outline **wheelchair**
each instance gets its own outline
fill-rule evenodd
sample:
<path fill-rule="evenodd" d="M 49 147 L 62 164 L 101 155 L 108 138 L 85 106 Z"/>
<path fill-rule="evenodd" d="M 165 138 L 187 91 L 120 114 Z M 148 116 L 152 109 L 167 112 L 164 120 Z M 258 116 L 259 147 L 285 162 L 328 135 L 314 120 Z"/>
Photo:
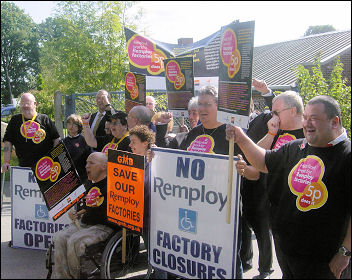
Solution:
<path fill-rule="evenodd" d="M 80 279 L 113 279 L 123 277 L 132 271 L 132 269 L 138 266 L 138 270 L 147 269 L 147 273 L 144 278 L 149 280 L 152 270 L 151 266 L 148 263 L 146 248 L 140 243 L 140 235 L 133 233 L 132 231 L 126 230 L 126 254 L 125 263 L 122 265 L 122 229 L 115 231 L 105 240 L 87 247 L 85 253 L 81 258 L 81 264 Z M 47 279 L 51 279 L 52 267 L 54 265 L 53 258 L 54 244 L 51 243 L 46 253 L 46 267 L 48 270 Z"/>

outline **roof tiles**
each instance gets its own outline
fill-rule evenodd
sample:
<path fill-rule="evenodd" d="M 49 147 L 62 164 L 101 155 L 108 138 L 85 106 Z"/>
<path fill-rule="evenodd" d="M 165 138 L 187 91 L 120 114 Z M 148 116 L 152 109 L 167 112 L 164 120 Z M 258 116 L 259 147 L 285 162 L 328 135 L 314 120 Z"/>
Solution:
<path fill-rule="evenodd" d="M 296 74 L 292 69 L 300 64 L 308 65 L 313 63 L 314 59 L 319 52 L 321 53 L 321 61 L 327 60 L 332 57 L 338 55 L 342 52 L 351 48 L 351 30 L 345 31 L 331 32 L 309 36 L 294 40 L 267 45 L 255 47 L 254 50 L 253 77 L 265 80 L 269 86 L 286 85 L 292 85 L 296 80 Z"/>

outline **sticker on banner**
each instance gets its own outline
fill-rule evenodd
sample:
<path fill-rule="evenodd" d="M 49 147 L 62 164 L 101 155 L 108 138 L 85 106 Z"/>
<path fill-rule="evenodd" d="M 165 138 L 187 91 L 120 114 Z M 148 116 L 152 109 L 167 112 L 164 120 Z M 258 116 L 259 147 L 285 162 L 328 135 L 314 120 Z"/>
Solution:
<path fill-rule="evenodd" d="M 196 228 L 197 222 L 197 213 L 198 212 L 187 209 L 179 208 L 179 223 L 178 228 L 183 231 L 191 232 L 192 233 L 196 233 L 197 231 L 197 226 Z"/>

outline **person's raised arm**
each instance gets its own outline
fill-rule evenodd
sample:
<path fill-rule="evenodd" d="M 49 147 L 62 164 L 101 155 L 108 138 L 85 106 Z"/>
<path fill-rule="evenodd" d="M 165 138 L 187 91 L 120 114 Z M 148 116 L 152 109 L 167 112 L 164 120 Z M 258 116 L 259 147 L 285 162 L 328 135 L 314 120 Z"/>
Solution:
<path fill-rule="evenodd" d="M 277 133 L 278 133 L 280 122 L 279 117 L 275 115 L 268 121 L 267 125 L 268 127 L 268 132 L 262 139 L 258 141 L 257 145 L 263 148 L 264 149 L 269 150 Z"/>
<path fill-rule="evenodd" d="M 271 111 L 272 108 L 272 101 L 275 96 L 275 95 L 270 88 L 269 88 L 264 80 L 258 80 L 254 78 L 252 80 L 252 84 L 257 91 L 260 92 L 262 97 L 264 97 L 264 99 L 266 106 L 268 106 Z"/>
<path fill-rule="evenodd" d="M 1 173 L 7 172 L 10 168 L 10 161 L 12 150 L 12 143 L 8 141 L 4 141 L 3 156 L 4 163 L 2 165 L 1 169 Z"/>
<path fill-rule="evenodd" d="M 88 146 L 95 148 L 97 147 L 97 141 L 91 130 L 89 125 L 90 115 L 89 113 L 86 113 L 82 115 L 83 131 L 85 140 Z"/>
<path fill-rule="evenodd" d="M 155 143 L 158 147 L 162 147 L 165 148 L 169 146 L 169 140 L 167 139 L 168 127 L 168 123 L 172 120 L 173 116 L 172 113 L 166 112 L 162 112 L 159 117 L 159 118 L 155 124 L 156 126 L 156 136 Z"/>
<path fill-rule="evenodd" d="M 255 90 L 256 90 L 265 95 L 266 94 L 270 93 L 270 90 L 267 85 L 265 81 L 264 80 L 260 80 L 253 78 L 252 81 L 252 85 L 254 86 Z"/>
<path fill-rule="evenodd" d="M 232 137 L 234 137 L 234 141 L 240 148 L 245 155 L 247 159 L 250 164 L 261 172 L 265 173 L 269 172 L 268 171 L 265 164 L 265 156 L 266 150 L 262 148 L 257 145 L 243 132 L 242 128 L 228 124 L 226 127 L 226 137 L 228 140 Z"/>

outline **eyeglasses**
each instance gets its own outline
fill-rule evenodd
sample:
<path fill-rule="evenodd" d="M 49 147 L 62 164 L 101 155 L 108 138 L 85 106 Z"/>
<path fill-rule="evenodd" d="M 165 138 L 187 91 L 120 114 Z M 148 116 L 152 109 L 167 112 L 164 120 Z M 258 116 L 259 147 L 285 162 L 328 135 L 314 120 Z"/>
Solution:
<path fill-rule="evenodd" d="M 279 116 L 280 113 L 286 110 L 292 109 L 290 108 L 286 108 L 284 109 L 283 109 L 279 111 L 271 111 L 271 114 L 274 115 Z"/>

